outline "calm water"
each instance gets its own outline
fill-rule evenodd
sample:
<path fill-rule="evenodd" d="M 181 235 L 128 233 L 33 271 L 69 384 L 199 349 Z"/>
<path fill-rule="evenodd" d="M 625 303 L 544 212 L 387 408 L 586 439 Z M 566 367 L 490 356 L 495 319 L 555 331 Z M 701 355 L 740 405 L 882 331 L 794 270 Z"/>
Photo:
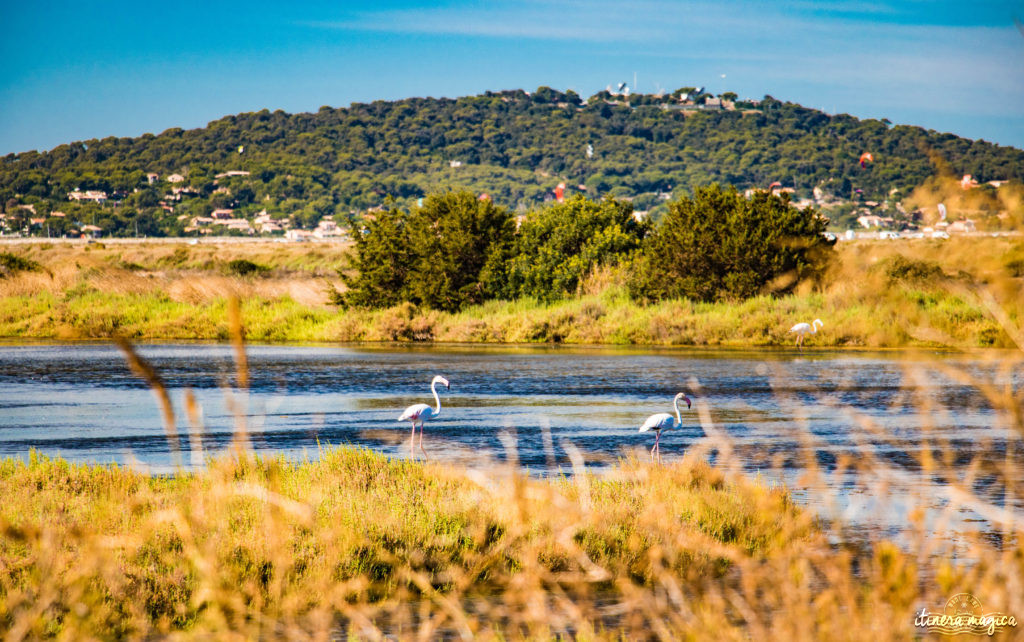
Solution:
<path fill-rule="evenodd" d="M 637 428 L 649 414 L 671 410 L 671 398 L 695 377 L 703 388 L 698 398 L 735 449 L 744 469 L 791 485 L 799 497 L 811 497 L 798 480 L 810 457 L 828 473 L 842 454 L 876 457 L 914 485 L 921 476 L 914 458 L 925 440 L 946 442 L 960 464 L 981 453 L 1021 458 L 1014 433 L 998 425 L 995 414 L 977 390 L 954 382 L 941 371 L 949 366 L 991 383 L 1021 385 L 1020 372 L 1001 372 L 991 357 L 939 354 L 915 355 L 841 352 L 472 348 L 361 348 L 249 346 L 250 392 L 242 397 L 225 392 L 234 372 L 230 347 L 213 345 L 140 345 L 139 352 L 161 373 L 179 416 L 183 465 L 193 463 L 182 394 L 193 389 L 203 410 L 202 452 L 209 455 L 230 446 L 236 421 L 227 401 L 233 398 L 244 412 L 252 446 L 256 451 L 315 457 L 319 444 L 359 444 L 394 456 L 407 456 L 409 428 L 395 420 L 408 404 L 433 401 L 428 384 L 435 373 L 451 380 L 452 391 L 442 393 L 442 415 L 426 425 L 425 447 L 432 458 L 470 463 L 506 460 L 511 444 L 521 465 L 538 474 L 570 469 L 565 444 L 581 449 L 590 465 L 598 467 L 632 449 L 645 458 L 654 436 L 637 434 Z M 129 371 L 123 357 L 113 345 L 0 345 L 0 456 L 25 457 L 31 448 L 77 461 L 134 463 L 158 471 L 171 469 L 174 462 L 152 391 Z M 832 474 L 826 481 L 839 499 L 838 510 L 855 520 L 870 513 L 879 499 L 870 481 Z M 663 457 L 678 456 L 704 439 L 696 408 L 684 412 L 685 428 L 662 435 Z M 900 513 L 907 490 L 890 486 L 886 511 Z M 998 488 L 981 489 L 999 501 Z"/>

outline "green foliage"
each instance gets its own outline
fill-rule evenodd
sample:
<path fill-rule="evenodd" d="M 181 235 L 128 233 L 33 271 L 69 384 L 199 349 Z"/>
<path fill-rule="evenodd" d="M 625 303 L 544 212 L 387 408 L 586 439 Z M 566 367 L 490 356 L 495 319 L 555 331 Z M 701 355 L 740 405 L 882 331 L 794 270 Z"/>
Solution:
<path fill-rule="evenodd" d="M 342 299 L 346 305 L 360 307 L 387 307 L 406 301 L 445 311 L 454 311 L 469 303 L 479 303 L 490 296 L 490 287 L 504 283 L 502 272 L 514 230 L 513 221 L 508 211 L 468 192 L 450 192 L 428 197 L 422 206 L 407 213 L 396 208 L 370 219 L 365 229 L 355 229 L 356 250 L 352 265 L 357 272 L 341 274 L 349 289 Z"/>
<path fill-rule="evenodd" d="M 562 180 L 571 187 L 586 184 L 589 196 L 624 195 L 649 198 L 663 192 L 683 193 L 712 182 L 759 188 L 779 179 L 807 198 L 814 187 L 847 199 L 858 188 L 866 199 L 884 200 L 893 188 L 907 193 L 935 173 L 928 151 L 943 159 L 954 176 L 968 173 L 983 181 L 998 179 L 1024 180 L 1024 151 L 905 126 L 823 112 L 768 98 L 756 106 L 746 101 L 741 111 L 680 111 L 672 96 L 631 95 L 627 105 L 603 91 L 580 106 L 577 94 L 542 88 L 530 95 L 520 89 L 452 99 L 413 98 L 298 114 L 264 111 L 227 116 L 195 130 L 174 129 L 135 138 L 107 138 L 63 145 L 49 151 L 10 154 L 0 159 L 0 203 L 19 230 L 29 222 L 19 204 L 34 204 L 39 216 L 58 210 L 68 215 L 45 220 L 52 234 L 72 233 L 75 223 L 94 223 L 113 236 L 181 234 L 190 217 L 207 215 L 215 206 L 234 207 L 236 216 L 250 219 L 264 209 L 274 218 L 292 217 L 296 225 L 309 228 L 324 217 L 340 218 L 386 203 L 389 196 L 407 208 L 423 195 L 449 186 L 488 195 L 506 207 L 534 208 Z M 107 204 L 69 202 L 67 194 L 75 189 L 107 191 Z M 174 195 L 166 177 L 178 172 L 195 191 Z M 856 160 L 867 150 L 877 159 L 866 169 Z M 247 170 L 248 175 L 220 176 L 228 170 Z M 145 178 L 149 172 L 160 175 L 152 186 Z"/>
<path fill-rule="evenodd" d="M 631 204 L 610 199 L 597 203 L 577 195 L 566 202 L 531 212 L 522 223 L 517 235 L 515 256 L 509 262 L 507 295 L 511 298 L 526 296 L 549 302 L 575 293 L 581 280 L 599 264 L 617 264 L 621 259 L 638 248 L 649 227 L 633 219 Z"/>
<path fill-rule="evenodd" d="M 511 242 L 514 231 L 513 219 L 507 210 L 496 205 L 488 199 L 479 199 L 469 192 L 448 193 L 428 197 L 421 208 L 414 211 L 410 219 L 409 240 L 416 253 L 408 277 L 407 292 L 408 300 L 435 309 L 454 311 L 469 303 L 478 303 L 488 298 L 487 283 L 500 283 L 501 263 Z"/>
<path fill-rule="evenodd" d="M 35 261 L 9 252 L 0 252 L 0 278 L 15 274 L 24 271 L 42 271 L 42 266 Z"/>
<path fill-rule="evenodd" d="M 353 227 L 356 248 L 351 261 L 352 272 L 339 273 L 349 289 L 340 300 L 345 306 L 360 307 L 389 307 L 404 300 L 407 293 L 408 275 L 414 256 L 410 243 L 408 224 L 408 213 L 394 208 L 367 218 L 365 228 Z"/>
<path fill-rule="evenodd" d="M 270 268 L 266 266 L 255 263 L 246 259 L 237 259 L 229 261 L 226 265 L 227 271 L 231 274 L 244 277 L 251 276 L 263 276 L 270 272 Z"/>
<path fill-rule="evenodd" d="M 799 210 L 791 205 L 787 197 L 779 197 L 760 190 L 747 200 L 733 188 L 724 189 L 716 184 L 696 190 L 692 197 L 684 197 L 671 204 L 662 224 L 646 240 L 632 276 L 630 288 L 634 296 L 648 299 L 687 298 L 702 301 L 749 298 L 773 284 L 776 290 L 784 290 L 801 279 L 819 273 L 831 254 L 832 243 L 822 237 L 827 222 L 811 209 Z"/>
<path fill-rule="evenodd" d="M 883 263 L 882 268 L 890 284 L 901 282 L 927 282 L 940 280 L 944 278 L 945 274 L 939 264 L 933 261 L 907 258 L 902 255 L 895 255 Z"/>

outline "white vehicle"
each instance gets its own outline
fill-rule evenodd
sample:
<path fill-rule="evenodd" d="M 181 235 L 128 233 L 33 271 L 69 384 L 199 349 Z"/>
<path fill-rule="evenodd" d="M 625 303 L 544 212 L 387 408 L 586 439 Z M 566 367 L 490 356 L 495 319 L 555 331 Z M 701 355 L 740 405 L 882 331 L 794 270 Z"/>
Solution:
<path fill-rule="evenodd" d="M 879 239 L 885 239 L 894 240 L 900 238 L 899 232 L 893 231 L 883 231 L 879 233 Z"/>
<path fill-rule="evenodd" d="M 950 235 L 945 231 L 940 230 L 932 232 L 932 239 L 949 239 Z"/>

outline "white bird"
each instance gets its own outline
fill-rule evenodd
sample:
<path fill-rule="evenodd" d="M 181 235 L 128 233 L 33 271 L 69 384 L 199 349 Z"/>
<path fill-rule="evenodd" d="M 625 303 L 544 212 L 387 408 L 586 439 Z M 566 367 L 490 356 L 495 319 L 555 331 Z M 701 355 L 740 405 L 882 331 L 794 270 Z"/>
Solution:
<path fill-rule="evenodd" d="M 638 432 L 643 433 L 652 430 L 656 431 L 656 437 L 654 445 L 651 450 L 652 463 L 655 458 L 656 451 L 659 464 L 661 462 L 659 440 L 660 442 L 660 433 L 664 429 L 680 428 L 682 424 L 680 411 L 678 403 L 681 398 L 686 401 L 688 410 L 691 406 L 691 401 L 684 393 L 680 392 L 675 397 L 673 403 L 676 415 L 675 417 L 668 413 L 660 413 L 652 415 L 643 423 Z"/>
<path fill-rule="evenodd" d="M 796 345 L 801 347 L 806 334 L 816 334 L 819 326 L 823 326 L 823 322 L 819 319 L 815 319 L 812 324 L 809 324 L 804 322 L 794 325 L 789 331 L 789 333 L 797 333 L 798 337 Z"/>
<path fill-rule="evenodd" d="M 410 459 L 415 460 L 414 442 L 417 422 L 420 427 L 420 436 L 419 445 L 425 460 L 427 456 L 423 446 L 423 422 L 438 417 L 441 411 L 441 403 L 435 386 L 439 383 L 445 384 L 446 389 L 450 389 L 450 383 L 444 376 L 436 375 L 431 382 L 431 389 L 436 402 L 436 408 L 432 408 L 426 404 L 421 403 L 408 406 L 397 420 L 401 422 L 408 421 L 412 422 L 412 431 L 410 443 Z"/>

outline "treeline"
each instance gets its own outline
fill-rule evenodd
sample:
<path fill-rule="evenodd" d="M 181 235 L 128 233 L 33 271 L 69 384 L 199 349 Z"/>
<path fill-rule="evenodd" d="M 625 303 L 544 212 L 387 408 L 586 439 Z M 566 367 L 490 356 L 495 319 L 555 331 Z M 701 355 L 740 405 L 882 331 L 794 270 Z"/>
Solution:
<path fill-rule="evenodd" d="M 786 291 L 805 278 L 816 278 L 829 263 L 833 242 L 823 236 L 827 221 L 810 209 L 797 209 L 784 197 L 760 191 L 748 199 L 735 190 L 714 184 L 673 201 L 659 226 L 635 218 L 630 204 L 610 198 L 597 202 L 579 196 L 534 211 L 518 220 L 506 208 L 468 192 L 451 192 L 427 197 L 422 206 L 409 209 L 394 207 L 370 219 L 365 228 L 354 230 L 356 241 L 352 269 L 342 274 L 349 290 L 334 295 L 334 302 L 344 306 L 382 308 L 405 302 L 450 312 L 491 299 L 533 298 L 545 302 L 575 295 L 584 279 L 599 267 L 627 266 L 629 294 L 644 301 L 683 297 L 703 301 L 746 298 L 764 291 Z"/>
<path fill-rule="evenodd" d="M 918 128 L 825 113 L 768 97 L 756 103 L 739 101 L 734 111 L 682 109 L 679 94 L 619 97 L 602 92 L 583 102 L 577 94 L 543 87 L 532 93 L 516 90 L 452 99 L 414 98 L 298 114 L 265 111 L 228 116 L 195 130 L 174 129 L 133 138 L 109 138 L 66 144 L 49 151 L 9 154 L 0 161 L 0 205 L 8 215 L 37 218 L 59 209 L 68 216 L 47 223 L 63 230 L 73 221 L 94 224 L 113 235 L 180 233 L 187 219 L 227 207 L 246 219 L 263 210 L 275 218 L 291 217 L 296 226 L 310 228 L 325 216 L 344 217 L 383 205 L 390 198 L 403 207 L 443 188 L 485 193 L 503 207 L 531 209 L 544 202 L 558 183 L 565 183 L 569 194 L 583 192 L 596 201 L 608 196 L 631 199 L 635 208 L 659 215 L 666 210 L 666 199 L 714 182 L 744 188 L 765 187 L 776 181 L 795 188 L 797 196 L 809 196 L 814 187 L 841 197 L 882 200 L 896 191 L 904 194 L 936 172 L 933 160 L 940 157 L 953 174 L 971 173 L 979 180 L 1024 179 L 1024 151 Z M 67 193 L 74 190 L 102 190 L 112 196 L 107 204 L 68 203 Z M 195 191 L 169 201 L 170 185 L 163 181 L 170 173 L 180 173 Z M 873 153 L 875 161 L 862 168 L 857 160 L 864 151 Z M 227 170 L 245 170 L 249 175 L 216 178 Z M 158 173 L 161 179 L 150 185 L 146 173 Z M 34 215 L 26 214 L 23 205 L 33 205 Z"/>

